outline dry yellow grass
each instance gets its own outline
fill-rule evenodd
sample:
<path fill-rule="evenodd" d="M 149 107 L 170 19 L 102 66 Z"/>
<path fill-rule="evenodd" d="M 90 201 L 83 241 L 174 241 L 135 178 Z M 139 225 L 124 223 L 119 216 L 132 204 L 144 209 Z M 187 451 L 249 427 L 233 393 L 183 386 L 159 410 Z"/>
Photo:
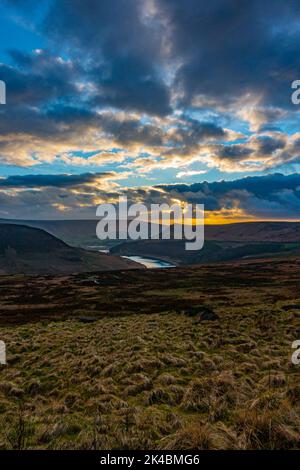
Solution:
<path fill-rule="evenodd" d="M 296 289 L 292 298 L 290 291 L 291 282 L 279 292 L 274 284 L 262 286 L 250 284 L 236 290 L 224 283 L 222 295 L 208 297 L 208 304 L 219 314 L 219 320 L 202 322 L 173 308 L 154 313 L 144 312 L 126 305 L 126 314 L 101 316 L 92 324 L 81 323 L 73 316 L 63 321 L 39 318 L 32 322 L 1 326 L 1 337 L 7 344 L 8 364 L 0 369 L 0 448 L 75 449 L 300 449 L 300 368 L 291 363 L 292 344 L 300 330 L 299 310 L 294 306 L 300 304 Z M 203 293 L 198 286 L 197 270 L 192 278 L 180 279 L 180 291 L 188 298 L 189 294 L 202 300 Z M 162 296 L 176 297 L 176 284 L 172 283 L 162 291 Z M 149 293 L 154 286 L 145 284 L 145 292 Z M 108 290 L 100 295 L 111 295 Z M 138 303 L 138 296 L 132 297 Z M 279 293 L 281 298 L 274 300 Z"/>

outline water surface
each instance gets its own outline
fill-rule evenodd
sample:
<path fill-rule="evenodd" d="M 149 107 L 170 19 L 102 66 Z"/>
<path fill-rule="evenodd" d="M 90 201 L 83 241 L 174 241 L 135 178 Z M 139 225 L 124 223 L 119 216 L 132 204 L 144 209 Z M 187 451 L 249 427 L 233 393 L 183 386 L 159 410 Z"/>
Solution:
<path fill-rule="evenodd" d="M 176 266 L 172 264 L 171 263 L 154 258 L 148 258 L 140 256 L 121 256 L 124 258 L 132 260 L 145 266 L 148 268 L 171 268 Z"/>

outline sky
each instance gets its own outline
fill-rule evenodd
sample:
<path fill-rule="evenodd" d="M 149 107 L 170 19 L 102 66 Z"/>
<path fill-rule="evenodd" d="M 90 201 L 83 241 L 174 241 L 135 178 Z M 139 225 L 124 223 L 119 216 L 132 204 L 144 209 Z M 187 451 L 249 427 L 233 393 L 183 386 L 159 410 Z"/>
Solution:
<path fill-rule="evenodd" d="M 115 202 L 124 194 L 133 202 L 171 202 L 182 200 L 204 203 L 209 223 L 220 223 L 254 220 L 300 220 L 300 156 L 299 107 L 291 102 L 292 82 L 300 78 L 300 1 L 293 0 L 88 0 L 0 0 L 0 79 L 6 83 L 6 105 L 0 105 L 0 218 L 39 219 L 95 217 L 97 204 Z"/>

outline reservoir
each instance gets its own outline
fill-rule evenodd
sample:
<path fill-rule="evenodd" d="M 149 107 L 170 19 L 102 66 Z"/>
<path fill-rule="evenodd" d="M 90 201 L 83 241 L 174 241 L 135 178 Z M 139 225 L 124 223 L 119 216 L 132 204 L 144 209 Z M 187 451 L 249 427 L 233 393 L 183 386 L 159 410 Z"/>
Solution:
<path fill-rule="evenodd" d="M 140 256 L 122 256 L 123 258 L 130 259 L 134 261 L 143 265 L 148 268 L 171 268 L 175 267 L 175 265 L 168 262 L 153 258 L 148 258 Z"/>
<path fill-rule="evenodd" d="M 124 256 L 126 255 L 120 257 L 124 258 L 129 259 L 136 262 L 141 264 L 148 268 L 172 268 L 177 266 L 173 264 L 172 263 L 155 258 L 150 258 L 136 255 L 130 256 Z M 89 246 L 85 248 L 92 250 L 93 251 L 98 251 L 101 253 L 109 254 L 111 250 L 107 249 L 104 249 L 104 247 L 94 246 Z"/>

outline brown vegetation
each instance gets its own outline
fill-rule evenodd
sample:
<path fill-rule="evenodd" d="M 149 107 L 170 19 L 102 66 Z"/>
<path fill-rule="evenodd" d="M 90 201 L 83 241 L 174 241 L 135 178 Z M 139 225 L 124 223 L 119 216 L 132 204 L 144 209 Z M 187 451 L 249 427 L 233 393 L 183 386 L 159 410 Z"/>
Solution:
<path fill-rule="evenodd" d="M 299 294 L 300 260 L 285 261 L 249 262 L 187 269 L 136 271 L 62 277 L 2 277 L 0 281 L 1 297 L 0 311 L 1 339 L 7 343 L 8 365 L 0 368 L 0 448 L 75 449 L 300 449 L 300 368 L 291 363 L 291 343 L 300 337 Z M 204 303 L 220 317 L 214 321 L 198 321 L 197 316 L 185 314 L 188 307 L 200 308 Z M 94 316 L 97 320 L 92 323 L 79 322 L 80 315 Z"/>

